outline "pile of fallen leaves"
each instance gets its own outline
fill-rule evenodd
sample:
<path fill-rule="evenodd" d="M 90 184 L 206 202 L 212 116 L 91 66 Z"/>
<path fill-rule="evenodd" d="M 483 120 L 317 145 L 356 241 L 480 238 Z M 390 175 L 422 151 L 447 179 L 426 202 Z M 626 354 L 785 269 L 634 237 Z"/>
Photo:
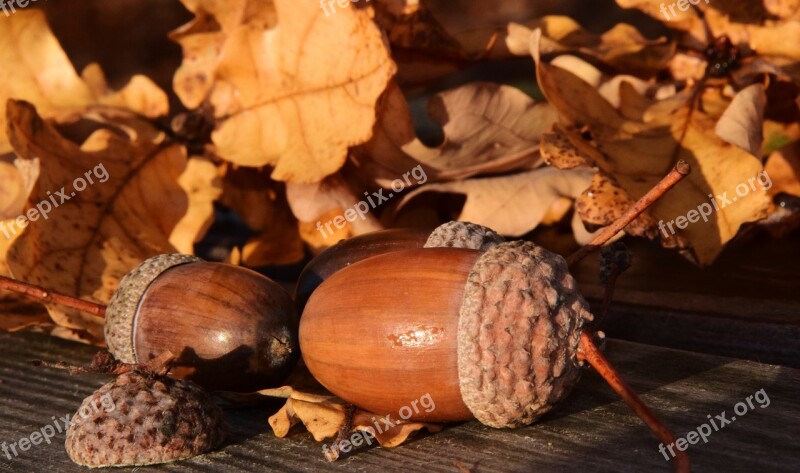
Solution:
<path fill-rule="evenodd" d="M 800 0 L 704 1 L 666 21 L 657 0 L 616 0 L 622 8 L 635 8 L 663 23 L 667 35 L 651 40 L 631 25 L 619 24 L 601 35 L 588 31 L 569 17 L 526 15 L 509 24 L 505 13 L 469 2 L 379 0 L 324 12 L 316 2 L 181 0 L 196 18 L 170 35 L 183 48 L 183 63 L 174 74 L 174 92 L 189 112 L 170 115 L 168 95 L 145 76 L 134 76 L 122 90 L 110 90 L 99 66 L 91 64 L 78 75 L 37 9 L 21 10 L 0 22 L 0 272 L 53 290 L 106 304 L 122 276 L 141 261 L 158 253 L 191 253 L 215 220 L 215 206 L 235 211 L 254 236 L 230 253 L 228 262 L 253 267 L 294 264 L 346 237 L 398 225 L 431 225 L 450 219 L 470 220 L 510 237 L 524 236 L 539 226 L 568 221 L 578 243 L 586 243 L 597 230 L 613 221 L 683 158 L 695 172 L 626 229 L 626 233 L 658 241 L 702 265 L 710 264 L 746 224 L 785 221 L 788 211 L 775 203 L 776 197 L 800 196 Z M 526 57 L 537 66 L 528 86 L 537 84 L 546 100 L 538 102 L 515 86 L 471 81 L 428 97 L 428 117 L 442 128 L 438 145 L 418 136 L 412 116 L 419 91 L 473 65 L 508 61 Z M 96 318 L 53 306 L 45 311 L 4 298 L 0 330 L 36 327 L 58 336 L 102 345 L 102 327 Z M 730 201 L 702 221 L 670 234 L 660 229 L 659 222 L 670 222 L 725 194 Z M 300 394 L 276 421 L 285 429 L 294 413 L 319 398 Z M 108 175 L 81 190 L 74 183 L 101 164 Z M 739 184 L 761 184 L 730 200 Z M 53 204 L 48 216 L 31 211 L 46 202 Z"/>

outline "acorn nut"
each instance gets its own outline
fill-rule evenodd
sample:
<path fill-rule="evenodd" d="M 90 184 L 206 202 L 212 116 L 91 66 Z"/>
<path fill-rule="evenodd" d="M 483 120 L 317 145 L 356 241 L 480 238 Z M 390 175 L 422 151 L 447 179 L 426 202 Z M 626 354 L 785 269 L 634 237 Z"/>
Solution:
<path fill-rule="evenodd" d="M 275 282 L 251 270 L 219 263 L 210 263 L 189 255 L 166 254 L 147 259 L 122 279 L 106 310 L 105 338 L 110 352 L 119 360 L 131 364 L 144 363 L 168 350 L 178 356 L 171 374 L 192 380 L 209 390 L 252 391 L 278 385 L 290 372 L 299 357 L 297 334 L 297 316 L 290 295 Z"/>
<path fill-rule="evenodd" d="M 493 427 L 513 427 L 530 424 L 564 398 L 578 380 L 581 372 L 577 354 L 583 326 L 592 319 L 588 305 L 579 292 L 563 258 L 526 241 L 499 244 L 486 251 L 445 248 L 400 251 L 363 260 L 332 275 L 312 294 L 300 322 L 300 344 L 305 364 L 318 381 L 339 397 L 366 410 L 380 414 L 397 413 L 411 401 L 429 393 L 437 407 L 430 412 L 415 412 L 409 420 L 444 422 L 474 419 Z"/>

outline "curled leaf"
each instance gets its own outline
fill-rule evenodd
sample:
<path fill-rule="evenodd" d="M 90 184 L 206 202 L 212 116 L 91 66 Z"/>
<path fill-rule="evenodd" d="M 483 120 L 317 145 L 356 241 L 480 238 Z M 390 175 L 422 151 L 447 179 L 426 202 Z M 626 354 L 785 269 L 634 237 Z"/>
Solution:
<path fill-rule="evenodd" d="M 383 447 L 395 447 L 404 443 L 411 435 L 424 428 L 431 432 L 437 432 L 442 429 L 442 425 L 436 424 L 400 420 L 389 415 L 380 415 L 355 408 L 348 409 L 348 405 L 342 400 L 331 395 L 301 392 L 288 386 L 259 392 L 263 396 L 286 398 L 286 403 L 278 412 L 269 418 L 269 423 L 277 437 L 286 437 L 293 426 L 301 421 L 317 442 L 321 442 L 343 433 L 331 447 L 323 449 L 328 460 L 333 461 L 339 457 L 341 442 L 369 446 L 375 441 Z M 342 432 L 344 426 L 347 432 Z"/>

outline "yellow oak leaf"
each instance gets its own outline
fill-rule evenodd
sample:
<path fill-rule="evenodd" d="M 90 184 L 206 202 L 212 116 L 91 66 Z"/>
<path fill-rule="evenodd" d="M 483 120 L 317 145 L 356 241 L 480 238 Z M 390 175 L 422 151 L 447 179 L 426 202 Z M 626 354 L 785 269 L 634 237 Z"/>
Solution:
<path fill-rule="evenodd" d="M 211 219 L 212 210 L 207 198 L 217 174 L 195 173 L 186 189 L 179 184 L 195 167 L 182 146 L 165 140 L 164 134 L 138 115 L 116 109 L 95 108 L 82 118 L 95 121 L 99 127 L 80 145 L 66 139 L 49 123 L 44 121 L 30 103 L 11 100 L 8 104 L 9 137 L 19 158 L 27 160 L 39 157 L 41 173 L 27 204 L 24 221 L 9 230 L 20 234 L 8 251 L 6 261 L 14 277 L 55 291 L 106 304 L 122 276 L 144 259 L 157 254 L 178 251 L 170 241 L 187 243 L 197 239 L 180 223 L 188 214 L 196 223 Z M 86 333 L 80 337 L 99 344 L 103 339 L 103 319 L 54 306 L 48 306 L 52 319 L 68 334 Z M 202 231 L 203 225 L 188 225 L 196 231 Z"/>
<path fill-rule="evenodd" d="M 102 104 L 124 107 L 150 117 L 165 115 L 169 109 L 166 95 L 151 81 L 143 76 L 135 76 L 123 90 L 114 93 L 107 87 L 98 66 L 90 65 L 85 72 L 88 81 L 78 76 L 69 60 L 50 31 L 42 11 L 37 9 L 26 9 L 17 12 L 0 22 L 0 61 L 3 65 L 0 72 L 0 155 L 12 150 L 6 133 L 6 103 L 9 98 L 32 102 L 43 117 L 65 120 L 72 119 L 91 105 Z"/>
<path fill-rule="evenodd" d="M 765 218 L 770 201 L 765 190 L 767 179 L 759 158 L 751 153 L 760 149 L 759 133 L 744 137 L 731 136 L 743 123 L 761 131 L 760 102 L 764 94 L 744 89 L 736 99 L 727 97 L 716 88 L 693 87 L 665 100 L 655 100 L 641 96 L 626 83 L 620 85 L 623 102 L 630 100 L 637 102 L 638 117 L 635 113 L 624 114 L 613 106 L 591 85 L 569 71 L 541 59 L 539 35 L 536 31 L 531 43 L 531 52 L 537 64 L 537 79 L 544 94 L 566 120 L 577 125 L 586 126 L 591 133 L 591 140 L 584 140 L 587 148 L 593 148 L 592 164 L 611 176 L 634 201 L 645 194 L 681 159 L 691 164 L 693 172 L 651 207 L 650 212 L 658 222 L 662 237 L 680 236 L 691 242 L 693 257 L 701 264 L 710 264 L 743 224 Z M 731 144 L 722 136 L 748 149 Z M 749 87 L 762 87 L 758 84 Z"/>
<path fill-rule="evenodd" d="M 254 2 L 243 1 L 227 2 L 186 0 L 184 4 L 196 14 L 196 20 L 173 33 L 172 38 L 184 48 L 184 63 L 175 75 L 175 90 L 186 105 L 192 107 L 206 100 L 213 106 L 218 125 L 212 136 L 218 155 L 238 165 L 253 166 L 273 165 L 273 179 L 298 183 L 316 182 L 335 172 L 344 164 L 348 148 L 370 139 L 375 121 L 375 104 L 395 71 L 384 37 L 373 21 L 370 7 L 340 9 L 335 16 L 326 17 L 318 3 L 281 0 Z"/>

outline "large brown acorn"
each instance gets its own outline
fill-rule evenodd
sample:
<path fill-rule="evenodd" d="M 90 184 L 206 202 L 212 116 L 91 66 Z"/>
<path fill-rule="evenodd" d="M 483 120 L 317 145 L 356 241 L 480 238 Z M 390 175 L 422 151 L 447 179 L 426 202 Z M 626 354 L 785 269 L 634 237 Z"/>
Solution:
<path fill-rule="evenodd" d="M 218 263 L 209 263 L 191 255 L 166 254 L 147 259 L 122 279 L 106 310 L 105 336 L 109 350 L 118 360 L 131 364 L 141 364 L 169 350 L 177 357 L 172 371 L 173 375 L 191 380 L 210 390 L 252 391 L 277 385 L 287 376 L 299 358 L 297 334 L 297 317 L 291 297 L 279 284 L 249 269 Z"/>
<path fill-rule="evenodd" d="M 440 248 L 399 251 L 368 258 L 336 272 L 318 287 L 308 302 L 300 322 L 300 344 L 304 361 L 315 378 L 333 393 L 347 401 L 372 412 L 397 414 L 403 407 L 429 393 L 437 409 L 415 413 L 410 419 L 424 421 L 457 421 L 475 418 L 492 427 L 513 427 L 530 424 L 564 398 L 577 381 L 581 372 L 578 351 L 583 325 L 593 318 L 562 257 L 525 241 L 499 244 L 486 251 Z"/>

